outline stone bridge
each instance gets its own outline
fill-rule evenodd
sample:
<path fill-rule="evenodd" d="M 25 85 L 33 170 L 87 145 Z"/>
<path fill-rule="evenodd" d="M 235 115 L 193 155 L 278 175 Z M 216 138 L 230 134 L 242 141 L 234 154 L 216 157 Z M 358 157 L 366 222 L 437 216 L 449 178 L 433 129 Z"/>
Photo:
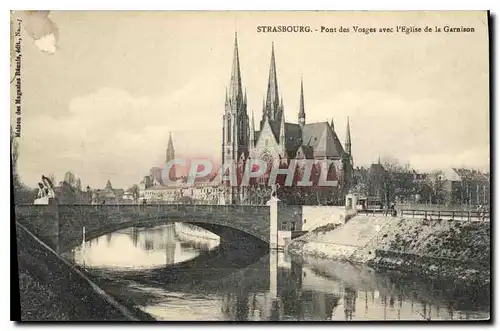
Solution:
<path fill-rule="evenodd" d="M 278 215 L 278 208 L 280 216 L 288 221 L 292 218 L 301 219 L 301 206 L 276 206 L 275 212 L 272 212 L 273 205 L 264 206 L 232 205 L 179 205 L 175 204 L 143 205 L 62 205 L 53 200 L 47 205 L 15 205 L 16 220 L 26 227 L 41 239 L 58 251 L 70 248 L 81 243 L 83 235 L 82 230 L 84 226 L 87 240 L 118 230 L 135 226 L 151 226 L 168 222 L 184 222 L 194 224 L 210 231 L 220 236 L 221 240 L 225 237 L 232 237 L 234 241 L 243 236 L 256 238 L 267 244 L 271 244 L 279 228 Z M 272 225 L 271 218 L 276 219 Z"/>

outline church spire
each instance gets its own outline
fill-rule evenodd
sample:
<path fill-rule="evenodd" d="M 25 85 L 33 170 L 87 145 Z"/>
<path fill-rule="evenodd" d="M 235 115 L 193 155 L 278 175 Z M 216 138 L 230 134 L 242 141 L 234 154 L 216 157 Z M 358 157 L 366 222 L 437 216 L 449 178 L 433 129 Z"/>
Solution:
<path fill-rule="evenodd" d="M 172 136 L 171 132 L 169 132 L 169 136 L 167 148 L 166 153 L 166 163 L 167 163 L 172 160 L 175 159 L 175 151 L 173 143 Z"/>
<path fill-rule="evenodd" d="M 174 151 L 173 141 L 172 139 L 172 135 L 170 131 L 169 133 L 169 137 L 167 149 L 170 150 Z"/>
<path fill-rule="evenodd" d="M 276 120 L 278 110 L 279 102 L 279 96 L 277 80 L 277 75 L 275 59 L 274 46 L 274 41 L 272 44 L 271 64 L 270 65 L 268 83 L 267 91 L 266 108 L 272 120 Z"/>
<path fill-rule="evenodd" d="M 228 97 L 231 102 L 236 105 L 238 101 L 243 97 L 242 89 L 241 76 L 239 59 L 239 55 L 237 38 L 237 34 L 235 31 L 235 37 L 233 57 L 231 76 L 229 89 L 229 93 Z"/>
<path fill-rule="evenodd" d="M 350 130 L 349 117 L 347 117 L 347 127 L 346 132 L 345 149 L 347 154 L 351 155 L 351 135 Z"/>
<path fill-rule="evenodd" d="M 255 131 L 254 116 L 254 112 L 252 111 L 251 125 L 250 129 L 249 138 L 249 148 L 253 148 L 255 143 Z"/>
<path fill-rule="evenodd" d="M 280 139 L 279 143 L 281 144 L 284 151 L 285 151 L 285 144 L 286 140 L 285 133 L 285 119 L 284 114 L 285 113 L 281 114 L 280 129 L 280 135 L 279 139 Z"/>
<path fill-rule="evenodd" d="M 299 113 L 298 120 L 301 127 L 305 125 L 305 110 L 304 101 L 303 84 L 303 80 L 301 77 L 301 87 L 300 96 Z"/>

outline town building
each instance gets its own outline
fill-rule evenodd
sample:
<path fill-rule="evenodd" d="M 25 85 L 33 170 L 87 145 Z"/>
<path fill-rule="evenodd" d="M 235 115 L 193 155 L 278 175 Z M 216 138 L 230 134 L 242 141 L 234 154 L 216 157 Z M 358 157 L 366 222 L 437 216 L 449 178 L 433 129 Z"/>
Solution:
<path fill-rule="evenodd" d="M 201 204 L 223 204 L 221 188 L 218 181 L 214 180 L 214 175 L 206 178 L 196 178 L 193 184 L 189 184 L 186 177 L 178 177 L 178 172 L 175 166 L 171 166 L 168 176 L 170 180 L 176 184 L 166 185 L 164 178 L 164 168 L 158 167 L 154 167 L 150 169 L 150 174 L 144 177 L 138 186 L 139 192 L 139 199 L 141 203 L 178 203 Z M 175 152 L 173 140 L 170 133 L 166 151 L 165 163 L 175 159 Z"/>
<path fill-rule="evenodd" d="M 114 189 L 109 179 L 103 189 L 95 189 L 91 190 L 92 194 L 91 195 L 91 204 L 117 204 L 122 203 L 123 198 L 125 191 L 122 189 Z"/>
<path fill-rule="evenodd" d="M 486 206 L 490 206 L 490 175 L 474 169 L 460 168 L 447 168 L 437 171 L 430 179 L 430 181 L 443 192 L 444 200 L 445 204 L 460 205 L 466 205 L 472 208 L 478 205 Z"/>

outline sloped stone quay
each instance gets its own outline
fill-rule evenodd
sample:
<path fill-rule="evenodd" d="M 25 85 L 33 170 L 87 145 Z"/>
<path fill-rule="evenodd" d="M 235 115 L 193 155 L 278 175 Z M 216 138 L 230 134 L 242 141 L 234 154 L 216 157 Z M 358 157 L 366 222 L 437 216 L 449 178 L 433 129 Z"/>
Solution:
<path fill-rule="evenodd" d="M 289 252 L 296 255 L 311 256 L 326 259 L 346 261 L 353 263 L 366 264 L 374 269 L 389 270 L 436 280 L 483 287 L 490 285 L 490 221 L 427 220 L 405 219 L 398 217 L 372 216 L 362 216 L 358 215 L 346 223 L 338 225 L 327 225 L 316 229 L 304 236 L 293 240 L 288 247 Z"/>
<path fill-rule="evenodd" d="M 66 264 L 62 259 L 45 247 L 21 227 L 16 227 L 19 273 L 20 301 L 20 313 L 21 321 L 111 321 L 154 320 L 150 316 L 132 307 L 123 308 L 121 304 L 110 304 L 106 298 L 107 294 L 98 293 L 95 288 L 74 269 Z"/>

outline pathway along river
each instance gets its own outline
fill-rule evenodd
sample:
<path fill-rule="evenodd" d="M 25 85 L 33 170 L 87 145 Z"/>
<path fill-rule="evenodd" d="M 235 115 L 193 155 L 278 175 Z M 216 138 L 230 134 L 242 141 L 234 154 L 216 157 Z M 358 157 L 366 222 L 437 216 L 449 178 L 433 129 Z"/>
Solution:
<path fill-rule="evenodd" d="M 489 289 L 457 289 L 452 286 L 447 286 L 432 284 L 421 279 L 403 279 L 398 276 L 374 271 L 368 267 L 339 262 L 308 258 L 298 259 L 285 253 L 270 253 L 265 250 L 235 252 L 245 257 L 235 264 L 225 256 L 235 253 L 222 249 L 218 237 L 210 234 L 210 238 L 200 237 L 204 232 L 180 223 L 147 228 L 131 228 L 115 232 L 89 241 L 64 255 L 89 273 L 103 289 L 121 301 L 140 309 L 158 320 L 265 320 L 323 321 L 328 320 L 428 320 L 489 319 Z M 270 267 L 270 259 L 276 262 L 277 268 Z M 247 258 L 248 265 L 242 263 Z M 278 281 L 273 283 L 272 276 Z"/>

